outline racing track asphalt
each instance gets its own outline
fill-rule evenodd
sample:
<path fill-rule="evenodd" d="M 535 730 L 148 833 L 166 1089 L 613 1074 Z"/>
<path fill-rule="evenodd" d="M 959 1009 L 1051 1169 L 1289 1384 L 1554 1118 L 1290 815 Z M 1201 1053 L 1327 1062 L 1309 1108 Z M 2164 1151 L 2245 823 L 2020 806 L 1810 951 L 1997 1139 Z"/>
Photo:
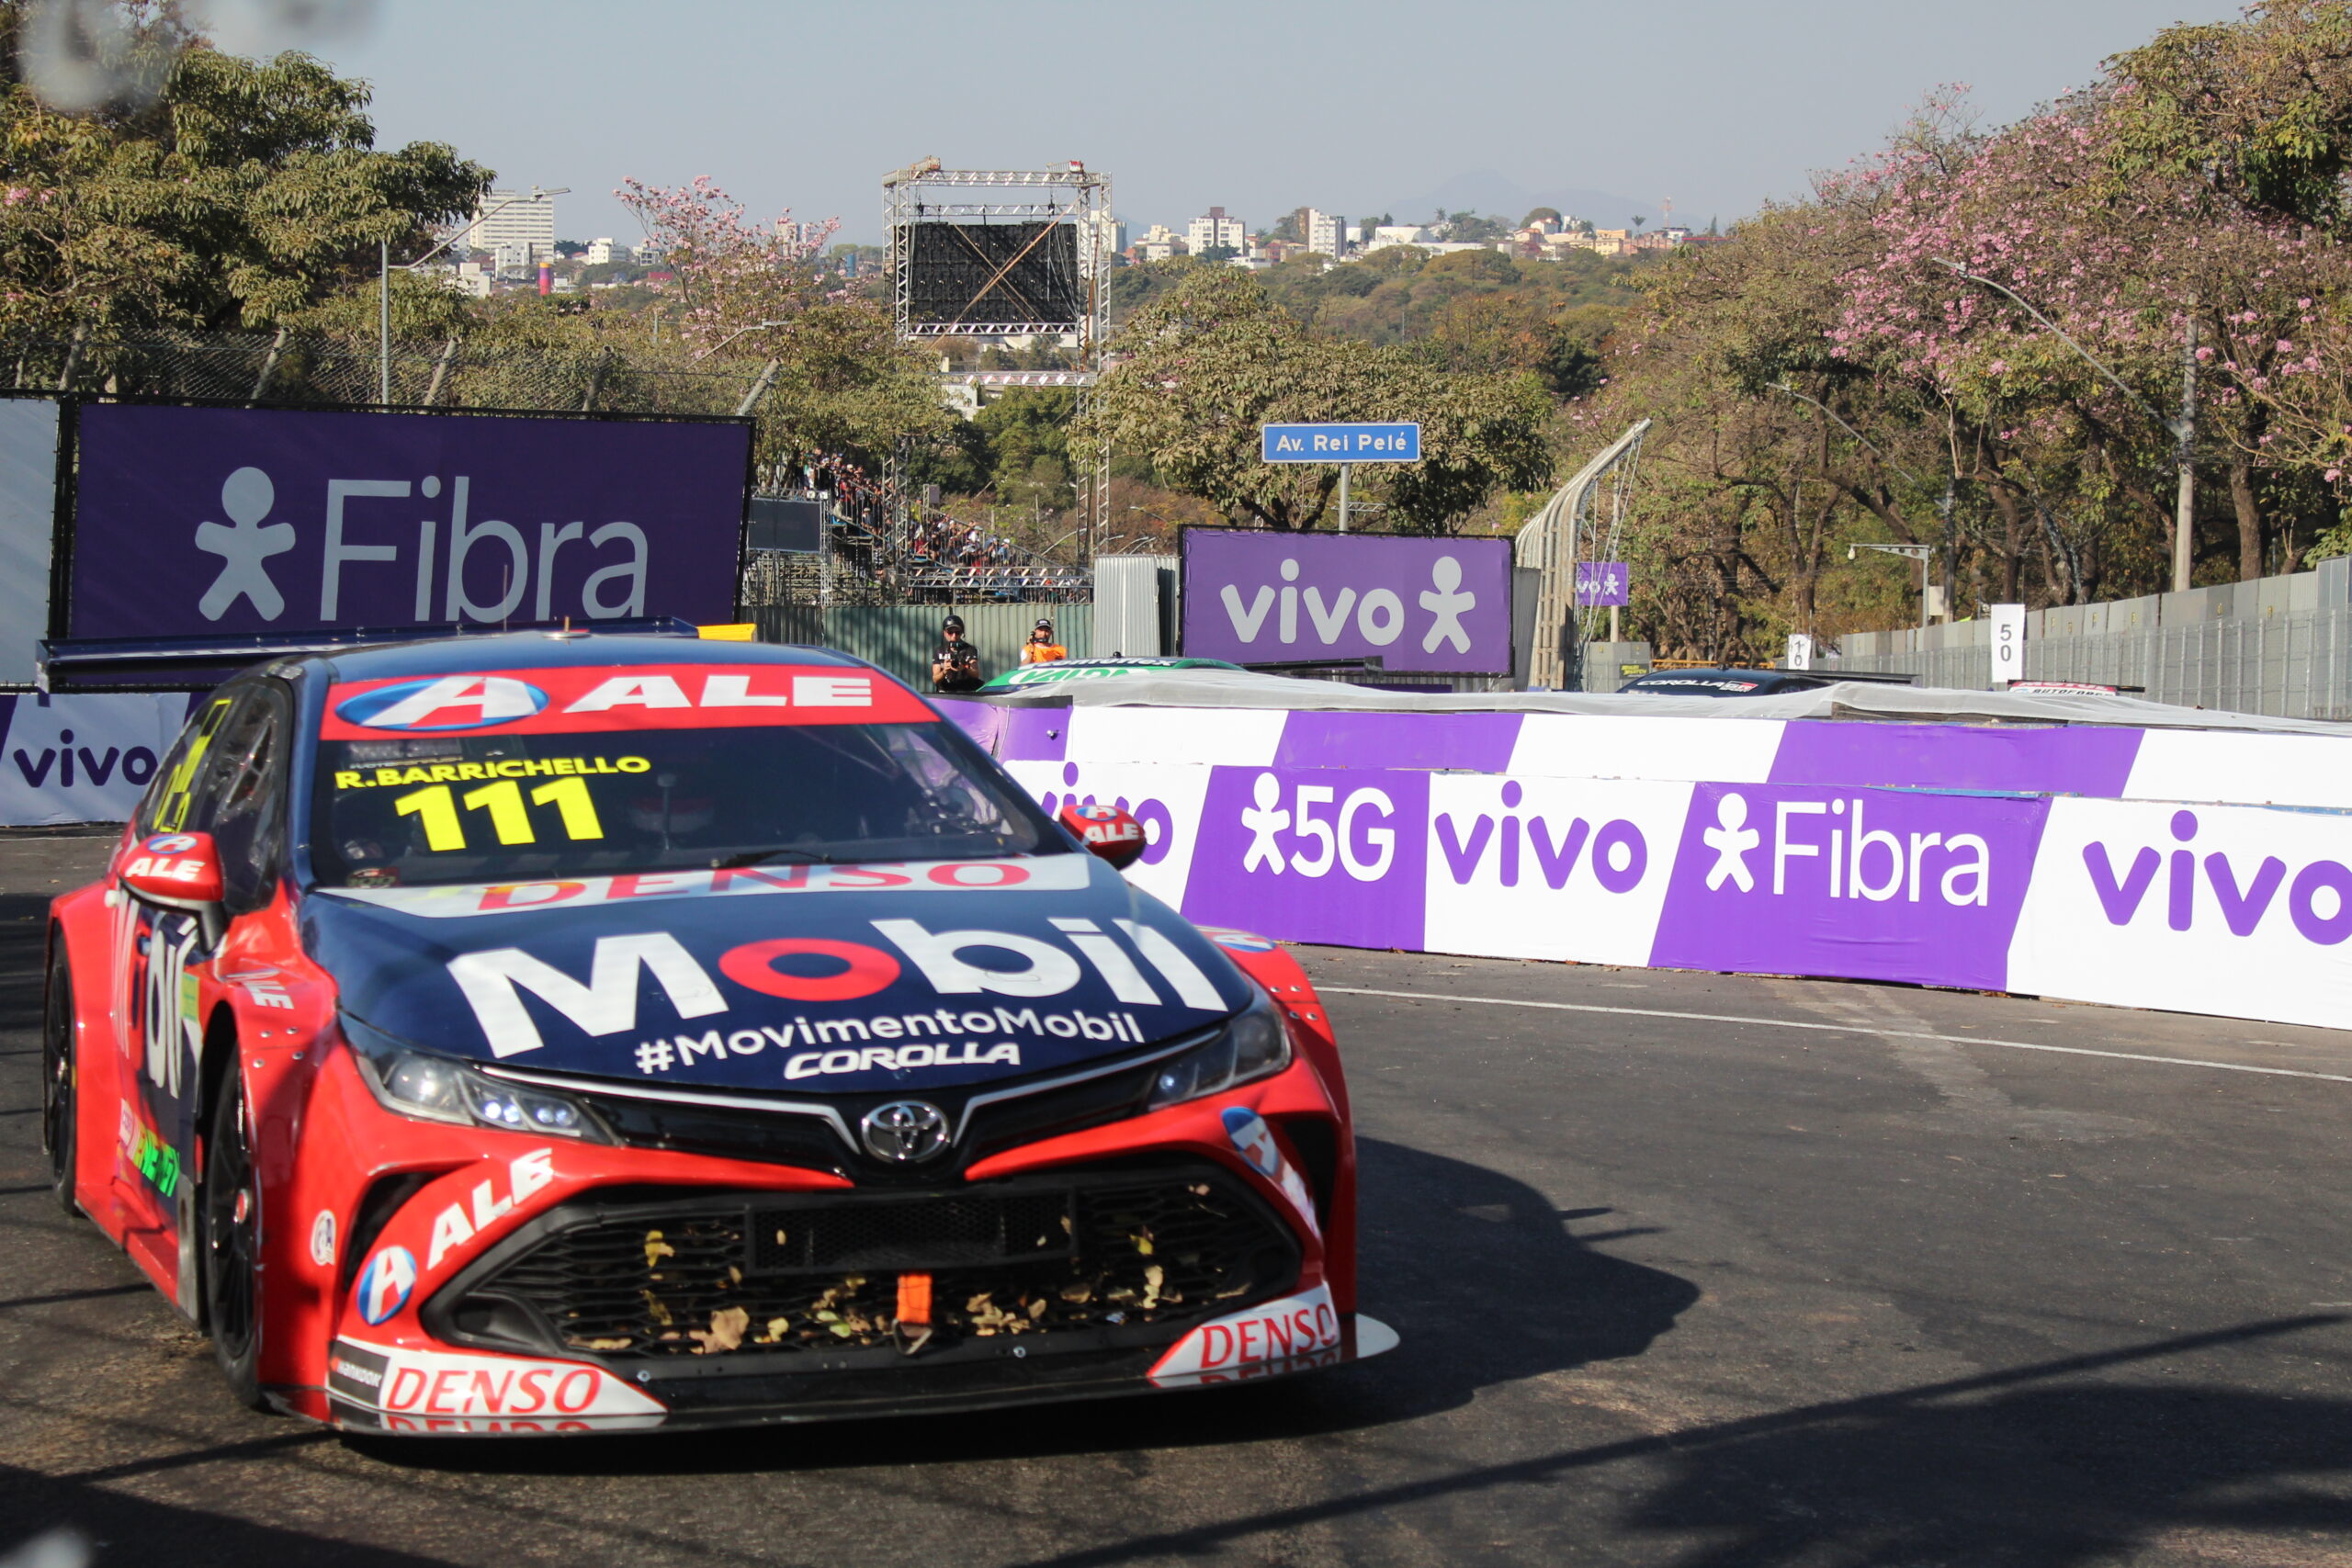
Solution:
<path fill-rule="evenodd" d="M 1701 1565 L 2220 1563 L 2339 1565 L 2352 1560 L 2352 1035 L 1907 988 L 1302 949 L 1342 1032 L 1363 1140 L 1366 1306 L 1401 1330 L 1404 1347 L 1381 1361 L 1287 1383 L 993 1416 L 537 1445 L 364 1446 L 231 1405 L 202 1343 L 87 1225 L 61 1218 L 39 1185 L 36 1060 L 41 902 L 101 862 L 103 839 L 18 836 L 0 844 L 0 1548 L 62 1521 L 97 1540 L 101 1564 L 989 1564 L 1571 1562 Z"/>

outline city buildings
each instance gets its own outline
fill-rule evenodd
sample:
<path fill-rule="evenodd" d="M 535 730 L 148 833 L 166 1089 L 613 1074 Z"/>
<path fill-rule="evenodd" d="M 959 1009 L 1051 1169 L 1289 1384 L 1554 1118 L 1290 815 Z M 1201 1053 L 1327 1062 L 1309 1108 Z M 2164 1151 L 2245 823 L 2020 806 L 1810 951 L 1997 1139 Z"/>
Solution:
<path fill-rule="evenodd" d="M 494 189 L 489 192 L 472 222 L 466 229 L 461 243 L 466 249 L 500 254 L 506 247 L 518 247 L 524 267 L 552 257 L 556 231 L 554 197 L 526 190 Z"/>
<path fill-rule="evenodd" d="M 618 243 L 609 237 L 601 237 L 591 241 L 582 259 L 586 265 L 594 265 L 631 262 L 634 258 L 629 247 Z"/>
<path fill-rule="evenodd" d="M 1186 254 L 1189 248 L 1185 238 L 1176 234 L 1163 224 L 1153 224 L 1133 248 L 1130 258 L 1138 262 L 1165 261 L 1174 255 Z"/>
<path fill-rule="evenodd" d="M 1190 253 L 1198 256 L 1213 247 L 1227 247 L 1239 254 L 1248 249 L 1250 242 L 1247 225 L 1237 218 L 1229 217 L 1222 206 L 1212 206 L 1206 214 L 1194 219 L 1189 226 L 1187 240 Z"/>
<path fill-rule="evenodd" d="M 1325 213 L 1310 208 L 1306 211 L 1305 241 L 1307 249 L 1337 260 L 1346 254 L 1345 233 L 1347 221 L 1343 216 Z"/>

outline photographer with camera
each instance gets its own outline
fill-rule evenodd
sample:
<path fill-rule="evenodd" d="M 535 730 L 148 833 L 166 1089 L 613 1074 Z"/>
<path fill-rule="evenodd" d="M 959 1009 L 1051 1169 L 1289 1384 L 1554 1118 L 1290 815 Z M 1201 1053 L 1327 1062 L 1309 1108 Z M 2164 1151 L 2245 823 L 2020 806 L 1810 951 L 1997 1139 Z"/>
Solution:
<path fill-rule="evenodd" d="M 935 693 L 959 693 L 975 691 L 984 682 L 978 650 L 965 639 L 965 625 L 959 616 L 949 615 L 942 624 L 942 644 L 933 656 L 932 673 Z"/>

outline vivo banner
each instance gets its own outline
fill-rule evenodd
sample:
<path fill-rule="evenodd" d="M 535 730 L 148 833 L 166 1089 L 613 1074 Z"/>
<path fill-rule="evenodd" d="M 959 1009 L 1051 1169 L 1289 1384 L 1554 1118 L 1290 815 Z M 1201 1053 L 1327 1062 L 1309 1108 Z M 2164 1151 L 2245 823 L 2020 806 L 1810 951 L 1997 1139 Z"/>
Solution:
<path fill-rule="evenodd" d="M 995 738 L 1008 767 L 1051 810 L 1067 799 L 1114 801 L 1136 814 L 1148 846 L 1129 877 L 1198 920 L 1309 942 L 1628 965 L 1870 979 L 1992 990 L 2341 1028 L 2352 1020 L 2352 739 L 2077 728 L 2014 732 L 1952 726 L 1495 714 L 1442 715 L 1091 708 L 1009 715 Z"/>
<path fill-rule="evenodd" d="M 1507 674 L 1511 671 L 1510 602 L 1510 541 L 1292 533 L 1243 529 L 1186 528 L 1182 534 L 1182 649 L 1186 655 L 1256 664 L 1380 658 L 1385 671 Z"/>
<path fill-rule="evenodd" d="M 184 693 L 155 694 L 0 694 L 0 826 L 23 827 L 127 820 L 181 728 L 193 699 Z"/>
<path fill-rule="evenodd" d="M 81 409 L 68 634 L 76 637 L 173 637 L 454 623 L 519 624 L 672 615 L 703 623 L 730 619 L 736 596 L 751 434 L 749 423 L 92 404 Z"/>

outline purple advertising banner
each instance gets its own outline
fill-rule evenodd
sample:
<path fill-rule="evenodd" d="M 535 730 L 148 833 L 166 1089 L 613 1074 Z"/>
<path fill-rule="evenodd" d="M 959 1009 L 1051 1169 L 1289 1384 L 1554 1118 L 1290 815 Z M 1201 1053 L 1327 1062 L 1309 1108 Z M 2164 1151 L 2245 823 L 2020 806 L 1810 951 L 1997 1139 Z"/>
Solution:
<path fill-rule="evenodd" d="M 173 637 L 450 623 L 521 624 L 672 615 L 704 623 L 733 615 L 751 431 L 746 423 L 93 404 L 81 410 L 69 627 L 72 637 Z"/>
<path fill-rule="evenodd" d="M 2047 799 L 1905 790 L 1704 784 L 1695 787 L 1651 956 L 1653 965 L 1896 980 L 1997 989 L 2005 985 L 2007 953 L 2048 809 Z"/>
<path fill-rule="evenodd" d="M 1385 671 L 1505 674 L 1511 669 L 1510 604 L 1510 541 L 1500 539 L 1417 538 L 1383 536 L 1294 534 L 1242 529 L 1188 528 L 1182 532 L 1182 650 L 1186 655 L 1259 664 L 1379 658 Z"/>
<path fill-rule="evenodd" d="M 1215 767 L 1202 808 L 1182 908 L 1188 917 L 1262 931 L 1280 931 L 1286 940 L 1416 950 L 1423 945 L 1423 890 L 1426 881 L 1429 773 L 1405 770 L 1270 769 Z"/>
<path fill-rule="evenodd" d="M 1623 606 L 1630 604 L 1630 570 L 1625 562 L 1579 562 L 1576 568 L 1576 604 L 1586 607 Z"/>

